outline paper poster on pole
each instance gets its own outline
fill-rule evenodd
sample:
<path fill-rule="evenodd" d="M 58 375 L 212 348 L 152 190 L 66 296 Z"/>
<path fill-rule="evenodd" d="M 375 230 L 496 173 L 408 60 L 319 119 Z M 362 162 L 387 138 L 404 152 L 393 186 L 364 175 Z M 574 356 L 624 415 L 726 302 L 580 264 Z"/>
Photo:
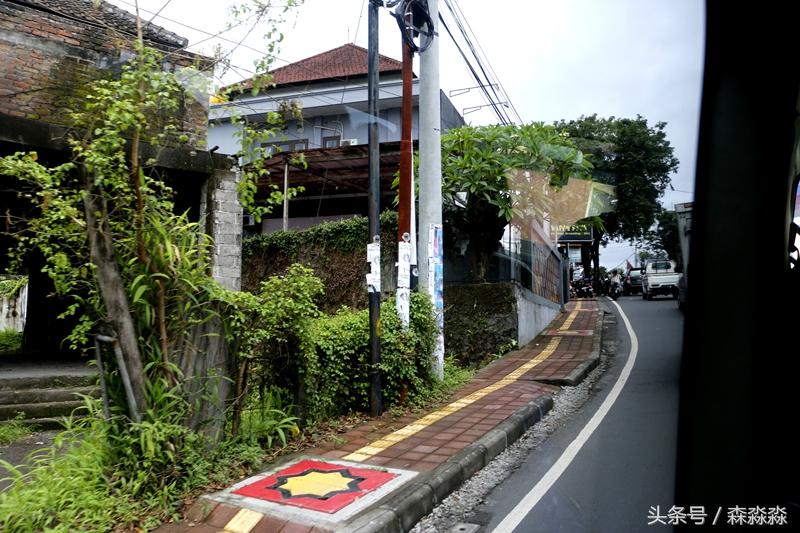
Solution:
<path fill-rule="evenodd" d="M 444 353 L 444 338 L 443 334 L 444 320 L 444 309 L 443 288 L 444 284 L 443 259 L 443 227 L 439 224 L 431 224 L 429 229 L 428 254 L 428 268 L 429 278 L 428 287 L 434 309 L 435 318 L 438 330 L 436 344 L 434 351 L 434 369 L 440 380 L 443 375 Z"/>
<path fill-rule="evenodd" d="M 380 243 L 372 243 L 367 245 L 367 260 L 370 264 L 370 271 L 366 276 L 368 292 L 381 292 L 381 286 L 380 255 Z"/>
<path fill-rule="evenodd" d="M 398 288 L 410 288 L 410 271 L 411 267 L 412 245 L 410 242 L 398 242 Z"/>
<path fill-rule="evenodd" d="M 404 330 L 407 330 L 410 324 L 410 298 L 411 290 L 408 288 L 398 288 L 396 298 L 396 308 Z"/>

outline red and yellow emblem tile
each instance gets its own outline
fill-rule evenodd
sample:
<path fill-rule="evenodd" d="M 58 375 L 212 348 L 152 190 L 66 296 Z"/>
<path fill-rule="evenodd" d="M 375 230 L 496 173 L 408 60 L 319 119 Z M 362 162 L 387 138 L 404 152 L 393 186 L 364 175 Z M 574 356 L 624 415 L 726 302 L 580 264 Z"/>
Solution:
<path fill-rule="evenodd" d="M 314 460 L 302 460 L 265 478 L 234 490 L 234 494 L 287 505 L 329 513 L 335 513 L 361 497 L 378 488 L 395 478 L 396 474 L 376 470 L 354 467 Z"/>

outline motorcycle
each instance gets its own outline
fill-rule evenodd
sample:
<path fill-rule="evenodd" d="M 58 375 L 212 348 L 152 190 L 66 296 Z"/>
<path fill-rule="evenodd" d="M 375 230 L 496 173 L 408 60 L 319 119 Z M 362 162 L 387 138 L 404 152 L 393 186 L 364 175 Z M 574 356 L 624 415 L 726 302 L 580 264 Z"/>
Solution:
<path fill-rule="evenodd" d="M 573 285 L 574 290 L 577 298 L 594 298 L 594 291 L 592 286 L 591 279 L 585 277 L 584 279 L 576 281 Z"/>
<path fill-rule="evenodd" d="M 613 283 L 610 288 L 609 295 L 612 299 L 616 301 L 622 293 L 623 291 L 621 283 Z"/>

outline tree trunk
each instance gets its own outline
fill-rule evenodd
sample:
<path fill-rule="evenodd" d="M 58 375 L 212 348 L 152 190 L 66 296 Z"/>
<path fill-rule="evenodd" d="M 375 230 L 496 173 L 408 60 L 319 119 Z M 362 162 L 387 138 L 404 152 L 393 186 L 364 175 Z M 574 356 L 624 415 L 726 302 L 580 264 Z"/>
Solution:
<path fill-rule="evenodd" d="M 96 268 L 98 286 L 105 305 L 108 316 L 117 338 L 130 381 L 134 399 L 137 405 L 129 407 L 131 413 L 135 412 L 140 415 L 146 411 L 146 403 L 143 366 L 138 344 L 138 337 L 129 308 L 125 284 L 122 279 L 114 252 L 110 229 L 107 218 L 107 211 L 103 202 L 90 183 L 90 178 L 86 177 L 86 183 L 83 197 L 91 259 Z"/>
<path fill-rule="evenodd" d="M 221 321 L 217 316 L 194 326 L 185 343 L 172 351 L 173 355 L 180 358 L 178 364 L 183 376 L 182 388 L 189 404 L 189 414 L 185 425 L 206 435 L 212 444 L 217 444 L 223 440 L 226 420 L 226 410 L 233 392 L 234 384 L 230 377 L 234 372 L 233 358 L 225 338 Z"/>

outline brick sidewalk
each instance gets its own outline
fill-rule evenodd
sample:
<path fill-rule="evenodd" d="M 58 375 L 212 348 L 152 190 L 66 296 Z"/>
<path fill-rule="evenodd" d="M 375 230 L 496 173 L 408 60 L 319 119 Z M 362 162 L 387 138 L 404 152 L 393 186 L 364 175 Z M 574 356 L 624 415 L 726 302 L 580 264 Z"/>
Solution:
<path fill-rule="evenodd" d="M 480 370 L 472 380 L 456 393 L 449 404 L 429 412 L 392 420 L 377 419 L 365 423 L 342 435 L 344 443 L 325 445 L 285 459 L 269 471 L 241 482 L 222 492 L 204 496 L 188 512 L 185 522 L 165 525 L 155 531 L 162 533 L 201 533 L 222 531 L 236 533 L 406 530 L 433 505 L 506 447 L 545 413 L 560 385 L 577 383 L 596 365 L 599 352 L 600 312 L 596 300 L 578 300 L 567 305 L 567 312 L 555 319 L 543 333 L 527 345 Z"/>

